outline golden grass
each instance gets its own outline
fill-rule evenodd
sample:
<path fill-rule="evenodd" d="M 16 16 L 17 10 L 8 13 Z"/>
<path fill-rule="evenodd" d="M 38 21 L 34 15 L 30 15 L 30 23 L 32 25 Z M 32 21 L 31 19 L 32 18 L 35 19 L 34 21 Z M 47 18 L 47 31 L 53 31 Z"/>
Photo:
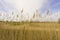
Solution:
<path fill-rule="evenodd" d="M 21 22 L 23 23 L 17 22 L 0 22 L 0 40 L 60 40 L 60 23 L 48 22 L 43 23 L 42 21 L 42 23 L 36 22 L 29 22 L 31 23 L 27 22 Z"/>

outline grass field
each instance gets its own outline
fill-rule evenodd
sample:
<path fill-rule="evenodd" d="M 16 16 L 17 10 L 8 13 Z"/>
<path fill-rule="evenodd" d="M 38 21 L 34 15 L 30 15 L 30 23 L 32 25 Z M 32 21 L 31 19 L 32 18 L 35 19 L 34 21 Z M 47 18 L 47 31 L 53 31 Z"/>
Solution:
<path fill-rule="evenodd" d="M 29 22 L 31 23 L 27 22 L 21 22 L 23 23 L 17 22 L 0 22 L 0 40 L 60 40 L 60 23 L 48 22 L 42 23 L 44 22 L 38 23 L 40 22 Z"/>

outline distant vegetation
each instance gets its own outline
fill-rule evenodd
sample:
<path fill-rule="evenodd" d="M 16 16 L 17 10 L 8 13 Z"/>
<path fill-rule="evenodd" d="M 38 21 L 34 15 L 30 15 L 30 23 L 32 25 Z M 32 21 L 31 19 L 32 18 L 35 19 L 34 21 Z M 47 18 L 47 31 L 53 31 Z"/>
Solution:
<path fill-rule="evenodd" d="M 59 18 L 58 23 L 60 23 L 60 19 Z"/>

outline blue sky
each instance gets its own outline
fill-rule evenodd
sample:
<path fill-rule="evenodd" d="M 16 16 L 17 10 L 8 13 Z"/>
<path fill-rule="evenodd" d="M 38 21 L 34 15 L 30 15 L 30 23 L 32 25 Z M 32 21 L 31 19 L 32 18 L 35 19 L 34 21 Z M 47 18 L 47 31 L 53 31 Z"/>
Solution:
<path fill-rule="evenodd" d="M 59 12 L 60 10 L 60 0 L 50 0 L 44 4 L 40 10 L 41 13 L 43 13 L 47 10 L 50 10 L 50 12 L 55 13 L 55 12 Z M 4 11 L 4 12 L 8 11 L 12 9 L 14 9 L 14 7 L 9 4 L 8 5 L 5 1 L 4 3 L 4 0 L 0 0 L 0 11 Z"/>
<path fill-rule="evenodd" d="M 59 12 L 60 10 L 60 0 L 49 0 L 41 9 L 40 11 L 43 12 L 47 11 L 45 10 L 50 10 L 50 12 L 55 13 L 55 12 Z"/>

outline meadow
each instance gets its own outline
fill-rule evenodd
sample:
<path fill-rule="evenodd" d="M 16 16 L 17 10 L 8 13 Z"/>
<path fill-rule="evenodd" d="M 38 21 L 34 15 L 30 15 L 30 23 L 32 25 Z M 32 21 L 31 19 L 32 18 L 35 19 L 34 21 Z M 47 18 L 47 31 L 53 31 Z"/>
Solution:
<path fill-rule="evenodd" d="M 60 40 L 60 23 L 50 22 L 0 22 L 0 40 Z"/>

